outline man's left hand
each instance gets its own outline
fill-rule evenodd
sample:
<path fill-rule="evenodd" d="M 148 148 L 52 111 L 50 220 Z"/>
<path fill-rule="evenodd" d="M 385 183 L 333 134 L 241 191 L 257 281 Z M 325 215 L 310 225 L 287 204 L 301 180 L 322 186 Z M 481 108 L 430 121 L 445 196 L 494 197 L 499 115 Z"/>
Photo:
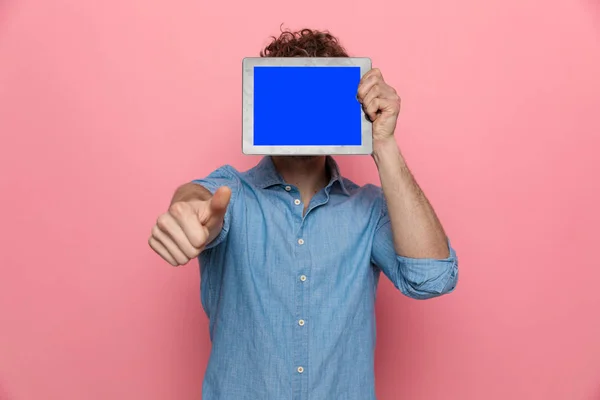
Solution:
<path fill-rule="evenodd" d="M 374 142 L 386 140 L 392 137 L 395 130 L 400 109 L 401 100 L 395 89 L 388 85 L 384 80 L 380 70 L 375 68 L 367 72 L 362 78 L 359 84 L 357 98 L 362 105 L 365 113 L 373 123 L 373 138 Z"/>

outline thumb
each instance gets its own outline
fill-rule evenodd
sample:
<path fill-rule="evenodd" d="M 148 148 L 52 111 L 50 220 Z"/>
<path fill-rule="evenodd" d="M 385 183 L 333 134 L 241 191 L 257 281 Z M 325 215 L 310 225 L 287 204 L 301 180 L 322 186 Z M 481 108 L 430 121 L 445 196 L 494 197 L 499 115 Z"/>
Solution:
<path fill-rule="evenodd" d="M 231 189 L 226 186 L 222 186 L 217 189 L 210 200 L 209 209 L 210 209 L 211 219 L 216 218 L 221 219 L 224 215 L 227 209 L 231 196 Z"/>

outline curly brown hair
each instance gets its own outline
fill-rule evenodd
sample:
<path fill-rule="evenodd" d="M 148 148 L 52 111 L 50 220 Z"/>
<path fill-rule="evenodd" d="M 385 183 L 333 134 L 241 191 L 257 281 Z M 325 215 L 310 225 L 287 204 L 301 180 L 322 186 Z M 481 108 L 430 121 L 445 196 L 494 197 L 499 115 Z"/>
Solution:
<path fill-rule="evenodd" d="M 282 31 L 279 37 L 272 36 L 273 41 L 260 52 L 260 57 L 348 57 L 347 52 L 339 42 L 339 40 L 327 31 L 321 31 L 309 29 L 304 29 L 294 32 L 288 30 Z"/>

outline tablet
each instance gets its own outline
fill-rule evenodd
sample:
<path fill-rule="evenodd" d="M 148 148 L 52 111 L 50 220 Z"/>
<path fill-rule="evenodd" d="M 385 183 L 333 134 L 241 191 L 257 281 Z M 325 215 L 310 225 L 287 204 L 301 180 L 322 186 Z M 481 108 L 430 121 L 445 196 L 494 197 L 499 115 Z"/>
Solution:
<path fill-rule="evenodd" d="M 297 58 L 252 57 L 243 59 L 243 153 L 257 155 L 313 155 L 372 154 L 372 124 L 366 116 L 357 98 L 357 90 L 361 78 L 371 67 L 371 60 L 367 58 Z"/>

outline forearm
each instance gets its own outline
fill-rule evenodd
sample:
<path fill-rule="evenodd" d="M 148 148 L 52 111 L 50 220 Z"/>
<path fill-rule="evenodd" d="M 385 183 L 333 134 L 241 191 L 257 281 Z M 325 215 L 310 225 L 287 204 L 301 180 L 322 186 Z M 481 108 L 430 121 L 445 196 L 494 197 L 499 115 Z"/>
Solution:
<path fill-rule="evenodd" d="M 171 204 L 178 202 L 188 201 L 192 200 L 196 200 L 207 201 L 212 197 L 212 193 L 207 189 L 201 185 L 194 183 L 186 183 L 178 188 L 174 194 L 172 199 Z"/>
<path fill-rule="evenodd" d="M 394 246 L 398 255 L 413 258 L 426 258 L 443 259 L 449 257 L 449 249 L 446 235 L 432 207 L 414 179 L 393 137 L 391 137 L 383 142 L 374 143 L 373 157 L 377 166 L 385 199 L 387 204 L 394 240 Z"/>

